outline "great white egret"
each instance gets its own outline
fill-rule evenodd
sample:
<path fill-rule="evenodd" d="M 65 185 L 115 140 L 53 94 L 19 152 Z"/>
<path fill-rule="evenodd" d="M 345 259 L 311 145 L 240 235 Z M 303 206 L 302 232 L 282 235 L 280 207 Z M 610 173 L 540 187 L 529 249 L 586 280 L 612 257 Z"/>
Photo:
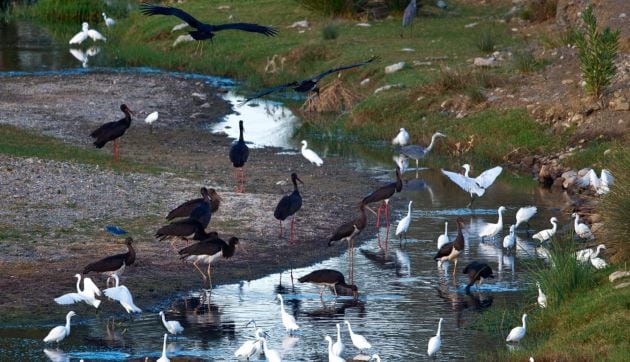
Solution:
<path fill-rule="evenodd" d="M 341 328 L 339 323 L 336 324 L 337 332 L 337 339 L 332 346 L 332 352 L 337 356 L 341 357 L 345 348 L 343 343 L 341 339 L 341 331 L 340 333 Z"/>
<path fill-rule="evenodd" d="M 284 306 L 283 299 L 281 294 L 277 294 L 277 299 L 281 300 L 280 301 L 280 307 L 281 319 L 286 331 L 290 334 L 291 334 L 299 329 L 299 326 L 298 326 L 294 317 L 286 311 Z"/>
<path fill-rule="evenodd" d="M 600 178 L 593 169 L 590 169 L 587 174 L 578 179 L 577 182 L 578 186 L 586 188 L 591 186 L 599 196 L 607 193 L 610 191 L 610 186 L 612 186 L 614 182 L 614 178 L 611 172 L 606 169 L 602 169 Z"/>
<path fill-rule="evenodd" d="M 603 269 L 609 266 L 604 259 L 597 257 L 591 257 L 590 260 L 591 264 L 597 269 Z"/>
<path fill-rule="evenodd" d="M 281 356 L 279 352 L 273 349 L 269 349 L 267 343 L 266 338 L 262 337 L 264 338 L 261 338 L 263 345 L 263 349 L 265 357 L 268 362 L 281 362 L 282 360 Z"/>
<path fill-rule="evenodd" d="M 483 172 L 475 178 L 469 177 L 470 165 L 468 164 L 461 165 L 465 170 L 465 174 L 463 175 L 454 172 L 441 170 L 443 174 L 465 191 L 469 193 L 471 197 L 471 201 L 468 205 L 469 208 L 474 200 L 475 196 L 480 197 L 485 193 L 486 189 L 491 186 L 502 171 L 502 167 L 498 166 Z"/>
<path fill-rule="evenodd" d="M 544 242 L 552 238 L 555 234 L 557 230 L 557 220 L 554 216 L 550 219 L 550 223 L 553 225 L 551 229 L 546 229 L 539 232 L 533 235 L 533 238 L 539 240 L 540 242 Z"/>
<path fill-rule="evenodd" d="M 301 151 L 302 154 L 308 161 L 317 166 L 322 166 L 323 164 L 323 160 L 312 150 L 307 148 L 307 143 L 306 139 L 301 141 L 302 146 Z"/>
<path fill-rule="evenodd" d="M 343 362 L 346 360 L 337 355 L 333 352 L 332 343 L 332 341 L 331 337 L 327 335 L 326 337 L 325 335 L 325 339 L 328 343 L 328 361 L 331 362 Z"/>
<path fill-rule="evenodd" d="M 508 335 L 506 339 L 506 342 L 518 342 L 524 338 L 526 333 L 526 322 L 527 314 L 523 314 L 522 319 L 522 326 L 519 326 L 512 329 Z"/>
<path fill-rule="evenodd" d="M 128 313 L 140 313 L 143 311 L 135 305 L 131 294 L 127 287 L 123 285 L 119 285 L 119 278 L 117 274 L 112 275 L 115 281 L 115 287 L 109 288 L 104 290 L 103 293 L 108 297 L 119 302 L 124 308 Z"/>
<path fill-rule="evenodd" d="M 69 311 L 66 316 L 66 322 L 65 326 L 57 326 L 53 328 L 43 340 L 45 342 L 57 342 L 57 343 L 61 341 L 70 334 L 70 319 L 77 314 L 73 311 Z"/>
<path fill-rule="evenodd" d="M 448 222 L 445 222 L 444 230 L 444 234 L 442 234 L 438 237 L 437 242 L 437 249 L 439 249 L 445 244 L 449 242 L 448 235 Z"/>
<path fill-rule="evenodd" d="M 502 212 L 506 209 L 503 205 L 498 208 L 498 213 L 499 217 L 497 223 L 488 223 L 482 227 L 479 232 L 479 236 L 481 237 L 483 242 L 485 237 L 492 238 L 496 236 L 502 229 L 503 227 Z"/>
<path fill-rule="evenodd" d="M 105 37 L 97 31 L 93 29 L 89 29 L 89 26 L 87 22 L 82 22 L 82 30 L 78 33 L 73 36 L 69 42 L 69 44 L 80 44 L 88 38 L 88 37 L 95 41 L 99 40 L 106 41 Z"/>
<path fill-rule="evenodd" d="M 392 144 L 395 145 L 406 146 L 409 141 L 410 137 L 408 132 L 404 128 L 400 128 L 399 132 L 396 137 L 392 140 Z"/>
<path fill-rule="evenodd" d="M 529 206 L 525 207 L 520 207 L 516 214 L 516 218 L 515 229 L 519 229 L 518 228 L 521 223 L 526 223 L 529 227 L 529 220 L 536 214 L 537 210 L 538 209 L 534 206 Z"/>
<path fill-rule="evenodd" d="M 367 341 L 365 337 L 359 334 L 357 334 L 353 333 L 351 326 L 349 321 L 345 320 L 344 323 L 347 324 L 348 329 L 353 345 L 362 352 L 363 350 L 371 348 L 371 344 Z"/>
<path fill-rule="evenodd" d="M 83 278 L 83 290 L 80 290 L 81 274 L 74 274 L 77 279 L 76 285 L 77 293 L 67 293 L 53 300 L 58 304 L 64 305 L 71 304 L 82 301 L 97 308 L 98 308 L 101 302 L 100 300 L 96 299 L 96 296 L 100 296 L 101 292 L 99 289 L 89 277 Z"/>
<path fill-rule="evenodd" d="M 160 311 L 159 314 L 161 316 L 162 322 L 167 331 L 172 334 L 175 335 L 182 333 L 184 330 L 179 321 L 167 321 L 165 317 L 165 313 L 162 311 Z"/>
<path fill-rule="evenodd" d="M 590 248 L 583 249 L 576 252 L 576 259 L 581 262 L 585 262 L 584 263 L 589 261 L 589 259 L 598 257 L 599 253 L 600 253 L 601 249 L 606 249 L 606 246 L 604 244 L 600 244 L 596 247 L 596 251 Z"/>
<path fill-rule="evenodd" d="M 408 207 L 408 211 L 407 215 L 400 220 L 397 226 L 396 232 L 395 235 L 399 237 L 402 245 L 402 238 L 404 233 L 405 240 L 407 237 L 407 232 L 410 225 L 411 219 L 411 209 L 412 201 L 409 201 Z"/>
<path fill-rule="evenodd" d="M 589 239 L 593 237 L 593 235 L 590 229 L 586 224 L 579 222 L 579 214 L 575 212 L 572 215 L 573 218 L 575 218 L 574 225 L 574 229 L 577 236 L 581 238 L 585 238 Z"/>
<path fill-rule="evenodd" d="M 159 115 L 158 111 L 154 111 L 148 115 L 147 116 L 144 121 L 147 125 L 149 125 L 151 134 L 153 131 L 153 129 L 152 124 L 159 119 Z"/>
<path fill-rule="evenodd" d="M 248 359 L 253 356 L 260 355 L 262 352 L 262 339 L 265 333 L 261 328 L 257 328 L 254 321 L 250 320 L 247 325 L 253 322 L 256 329 L 255 333 L 256 339 L 246 341 L 235 351 L 234 356 L 238 358 L 244 358 Z"/>
<path fill-rule="evenodd" d="M 116 24 L 116 21 L 112 18 L 107 16 L 105 12 L 102 13 L 103 20 L 104 18 L 105 23 L 108 28 Z"/>
<path fill-rule="evenodd" d="M 428 345 L 427 353 L 430 357 L 431 356 L 438 352 L 441 347 L 441 326 L 444 318 L 440 318 L 436 335 L 430 338 Z"/>
<path fill-rule="evenodd" d="M 159 362 L 170 362 L 170 359 L 167 357 L 166 352 L 166 344 L 168 335 L 166 332 L 163 337 L 163 346 L 162 353 L 161 357 L 156 361 Z"/>

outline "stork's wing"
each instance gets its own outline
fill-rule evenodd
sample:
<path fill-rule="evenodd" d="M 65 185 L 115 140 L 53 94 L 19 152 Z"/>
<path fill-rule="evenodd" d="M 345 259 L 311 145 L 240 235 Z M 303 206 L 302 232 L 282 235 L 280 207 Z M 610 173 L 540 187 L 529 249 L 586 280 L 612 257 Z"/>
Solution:
<path fill-rule="evenodd" d="M 251 100 L 255 99 L 260 98 L 267 95 L 284 89 L 290 87 L 296 86 L 298 82 L 292 82 L 290 83 L 289 83 L 273 87 L 266 89 L 244 100 L 240 105 L 243 105 Z"/>
<path fill-rule="evenodd" d="M 213 31 L 229 30 L 239 30 L 258 33 L 268 36 L 277 36 L 277 31 L 275 28 L 251 23 L 229 23 L 227 24 L 217 25 L 213 25 L 212 28 Z"/>
<path fill-rule="evenodd" d="M 330 69 L 310 79 L 314 82 L 317 82 L 329 74 L 348 69 L 361 66 L 366 65 L 372 62 L 378 58 L 374 56 L 368 60 L 363 62 L 350 65 L 342 66 Z"/>
<path fill-rule="evenodd" d="M 92 297 L 94 299 L 96 295 L 100 296 L 101 295 L 101 291 L 100 290 L 93 281 L 89 277 L 85 277 L 83 280 L 83 293 Z"/>
<path fill-rule="evenodd" d="M 472 185 L 471 179 L 466 177 L 465 176 L 458 173 L 453 172 L 444 170 L 442 168 L 441 172 L 445 175 L 452 181 L 465 191 L 470 192 Z"/>
<path fill-rule="evenodd" d="M 148 16 L 157 15 L 164 15 L 175 16 L 188 23 L 191 27 L 198 28 L 204 24 L 202 23 L 192 16 L 184 11 L 180 9 L 172 7 L 164 7 L 152 4 L 147 3 L 143 3 L 140 5 L 140 9 L 143 14 Z"/>
<path fill-rule="evenodd" d="M 59 297 L 54 299 L 54 300 L 57 304 L 64 305 L 73 304 L 77 302 L 84 301 L 85 299 L 83 296 L 78 293 L 68 293 Z"/>
<path fill-rule="evenodd" d="M 484 188 L 484 189 L 490 186 L 500 174 L 502 171 L 502 167 L 498 166 L 491 169 L 485 171 L 475 178 L 475 181 L 479 187 Z"/>

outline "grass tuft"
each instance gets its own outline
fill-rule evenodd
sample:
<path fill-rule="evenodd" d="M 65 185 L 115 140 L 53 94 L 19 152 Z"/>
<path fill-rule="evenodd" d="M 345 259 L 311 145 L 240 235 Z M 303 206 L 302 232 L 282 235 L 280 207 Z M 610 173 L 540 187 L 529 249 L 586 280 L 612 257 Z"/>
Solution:
<path fill-rule="evenodd" d="M 484 28 L 480 32 L 476 41 L 476 45 L 478 49 L 484 52 L 489 53 L 495 51 L 496 41 L 495 33 L 494 29 Z"/>
<path fill-rule="evenodd" d="M 630 249 L 628 239 L 628 235 L 630 235 L 630 224 L 628 220 L 630 217 L 630 172 L 630 154 L 626 151 L 621 153 L 611 161 L 608 166 L 615 178 L 614 185 L 610 188 L 610 192 L 604 197 L 598 208 L 602 215 L 605 226 L 604 231 L 604 239 L 609 250 L 615 252 L 610 261 L 617 262 L 627 262 L 630 255 Z"/>
<path fill-rule="evenodd" d="M 322 28 L 322 36 L 324 40 L 332 40 L 336 39 L 339 35 L 339 28 L 337 25 L 333 24 L 328 24 Z"/>

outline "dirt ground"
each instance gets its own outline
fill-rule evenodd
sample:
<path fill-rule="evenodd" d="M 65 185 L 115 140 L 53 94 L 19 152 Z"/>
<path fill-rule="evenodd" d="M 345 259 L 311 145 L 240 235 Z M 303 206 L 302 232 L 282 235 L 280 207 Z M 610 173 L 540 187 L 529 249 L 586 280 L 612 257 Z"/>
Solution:
<path fill-rule="evenodd" d="M 74 290 L 74 274 L 81 272 L 85 265 L 100 258 L 125 251 L 122 238 L 105 233 L 102 227 L 111 224 L 130 230 L 137 252 L 137 262 L 124 273 L 123 281 L 134 293 L 134 299 L 141 308 L 149 310 L 176 293 L 204 286 L 197 271 L 182 263 L 166 242 L 157 242 L 153 236 L 158 228 L 167 223 L 164 217 L 169 210 L 186 200 L 199 197 L 199 187 L 204 186 L 216 188 L 223 199 L 220 209 L 213 217 L 208 230 L 216 230 L 225 239 L 234 234 L 242 241 L 233 259 L 219 261 L 213 269 L 214 284 L 248 280 L 292 267 L 305 266 L 344 251 L 345 246 L 327 247 L 327 239 L 337 225 L 356 216 L 355 204 L 380 183 L 368 174 L 358 171 L 341 159 L 327 158 L 323 167 L 312 166 L 299 154 L 279 154 L 277 148 L 252 149 L 248 163 L 246 193 L 234 193 L 233 168 L 227 157 L 231 140 L 208 132 L 203 127 L 228 112 L 230 106 L 215 94 L 222 91 L 195 80 L 186 80 L 163 75 L 92 74 L 77 76 L 5 77 L 0 83 L 0 122 L 50 135 L 83 148 L 93 147 L 88 134 L 100 124 L 121 118 L 120 105 L 123 101 L 139 115 L 121 140 L 122 158 L 166 170 L 157 174 L 113 171 L 101 166 L 0 155 L 0 284 L 3 321 L 18 321 L 26 315 L 42 320 L 57 307 L 52 298 Z M 273 211 L 280 198 L 292 190 L 290 172 L 296 172 L 305 183 L 301 188 L 303 206 L 296 218 L 298 243 L 287 248 L 287 240 L 278 238 L 278 221 L 273 218 Z M 152 134 L 141 119 L 151 110 L 159 110 L 160 117 Z M 205 102 L 196 100 L 191 93 L 207 95 Z M 102 287 L 105 278 L 91 274 Z M 111 153 L 109 143 L 101 152 Z"/>

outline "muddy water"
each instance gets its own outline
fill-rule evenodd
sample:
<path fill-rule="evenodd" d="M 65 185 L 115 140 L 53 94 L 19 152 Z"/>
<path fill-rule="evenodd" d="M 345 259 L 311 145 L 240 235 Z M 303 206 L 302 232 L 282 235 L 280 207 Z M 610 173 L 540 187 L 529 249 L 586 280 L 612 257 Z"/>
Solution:
<path fill-rule="evenodd" d="M 435 169 L 405 172 L 403 191 L 392 200 L 387 256 L 378 247 L 379 238 L 383 244 L 387 229 L 368 228 L 362 236 L 367 241 L 355 252 L 354 281 L 361 293 L 357 303 L 347 298 L 334 299 L 327 293 L 321 301 L 316 286 L 297 284 L 292 286 L 289 271 L 283 273 L 281 286 L 279 275 L 269 275 L 256 280 L 215 287 L 212 291 L 194 290 L 172 299 L 165 299 L 162 305 L 144 305 L 141 299 L 135 301 L 145 312 L 132 317 L 123 314 L 96 313 L 84 304 L 71 306 L 79 314 L 73 319 L 72 334 L 60 344 L 47 346 L 41 340 L 53 326 L 27 320 L 18 325 L 6 325 L 0 320 L 0 360 L 99 360 L 156 359 L 161 355 L 163 328 L 157 314 L 159 310 L 166 310 L 168 319 L 180 321 L 186 330 L 182 335 L 168 340 L 167 351 L 169 358 L 177 360 L 232 360 L 234 350 L 253 335 L 253 328 L 244 326 L 248 320 L 255 319 L 259 326 L 269 331 L 269 348 L 278 349 L 288 361 L 327 360 L 327 347 L 323 336 L 336 334 L 335 323 L 342 323 L 342 338 L 346 345 L 345 358 L 353 358 L 360 352 L 352 347 L 343 320 L 350 321 L 355 332 L 364 335 L 373 345 L 369 353 L 379 353 L 386 361 L 425 360 L 427 341 L 435 334 L 438 318 L 443 318 L 441 358 L 470 359 L 472 354 L 490 349 L 507 348 L 501 340 L 474 329 L 471 323 L 479 313 L 498 305 L 506 305 L 524 297 L 522 291 L 531 281 L 523 267 L 525 260 L 541 257 L 523 227 L 519 232 L 518 247 L 513 255 L 507 255 L 493 243 L 481 243 L 477 233 L 484 222 L 496 222 L 498 205 L 507 206 L 506 225 L 512 224 L 517 208 L 526 205 L 536 205 L 539 211 L 530 224 L 533 230 L 548 228 L 548 218 L 558 215 L 564 196 L 539 189 L 532 182 L 517 182 L 506 174 L 470 209 L 465 207 L 469 197 Z M 300 122 L 289 110 L 274 102 L 260 102 L 257 107 L 247 105 L 215 126 L 211 131 L 223 131 L 233 136 L 239 118 L 248 121 L 248 139 L 257 145 L 283 147 L 285 152 L 296 152 L 299 141 L 293 135 Z M 469 296 L 464 293 L 465 277 L 438 269 L 432 258 L 436 251 L 436 239 L 444 231 L 444 222 L 449 222 L 449 238 L 455 237 L 455 218 L 464 217 L 467 244 L 458 269 L 473 260 L 489 263 L 497 276 Z M 328 141 L 320 137 L 312 147 L 323 156 L 343 155 L 351 164 L 368 169 L 384 182 L 390 182 L 393 174 L 392 150 L 386 145 L 370 146 L 358 151 L 343 140 Z M 296 317 L 300 329 L 294 337 L 288 337 L 280 321 L 279 303 L 275 298 L 278 293 L 283 294 L 287 310 Z M 333 268 L 349 274 L 348 254 L 339 256 L 307 268 L 292 270 L 296 278 L 318 268 Z M 406 215 L 409 200 L 413 201 L 411 226 L 404 247 L 393 235 L 397 220 Z M 77 63 L 33 66 L 34 60 L 19 66 L 3 63 L 3 71 L 16 71 L 83 67 Z M 75 284 L 59 282 L 61 293 L 72 289 Z M 70 308 L 59 306 L 59 324 Z M 229 93 L 224 97 L 237 103 L 240 96 Z M 220 274 L 222 260 L 213 269 Z M 57 45 L 51 45 L 48 52 L 54 52 Z M 369 222 L 374 224 L 374 217 L 370 214 Z"/>

